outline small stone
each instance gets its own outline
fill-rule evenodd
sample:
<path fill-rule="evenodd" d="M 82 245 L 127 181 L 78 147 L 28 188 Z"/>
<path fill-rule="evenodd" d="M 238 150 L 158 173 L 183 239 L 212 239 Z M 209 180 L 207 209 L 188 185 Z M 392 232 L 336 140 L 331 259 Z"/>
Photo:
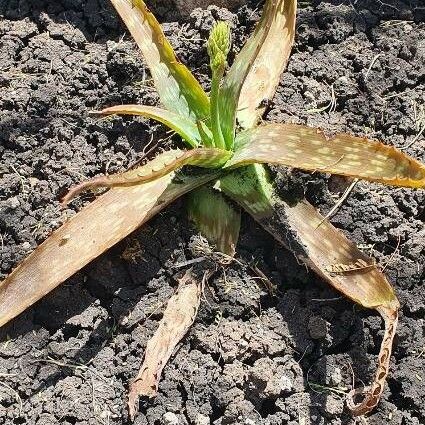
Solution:
<path fill-rule="evenodd" d="M 178 416 L 171 412 L 168 412 L 163 415 L 163 423 L 166 425 L 178 425 L 179 423 L 179 421 Z"/>
<path fill-rule="evenodd" d="M 31 178 L 28 178 L 29 183 L 32 189 L 33 188 L 40 182 L 40 180 L 34 177 L 29 177 Z"/>
<path fill-rule="evenodd" d="M 348 84 L 349 82 L 349 80 L 347 76 L 342 76 L 338 78 L 337 81 L 338 82 L 342 84 Z"/>
<path fill-rule="evenodd" d="M 19 207 L 20 206 L 20 202 L 17 196 L 14 197 L 10 198 L 8 201 L 8 205 L 11 209 L 15 209 Z"/>
<path fill-rule="evenodd" d="M 201 414 L 198 414 L 195 420 L 195 425 L 208 425 L 210 424 L 210 420 L 209 417 Z"/>
<path fill-rule="evenodd" d="M 315 101 L 315 96 L 309 91 L 307 89 L 304 93 L 304 97 L 311 102 Z"/>
<path fill-rule="evenodd" d="M 330 384 L 336 386 L 337 386 L 341 383 L 343 378 L 342 379 L 341 369 L 339 368 L 335 368 L 332 372 L 330 376 Z"/>
<path fill-rule="evenodd" d="M 108 410 L 104 410 L 100 413 L 100 417 L 103 419 L 107 419 L 107 418 L 111 417 L 111 412 Z"/>
<path fill-rule="evenodd" d="M 24 242 L 22 245 L 22 249 L 26 251 L 29 251 L 31 248 L 31 244 L 28 242 Z"/>
<path fill-rule="evenodd" d="M 281 391 L 287 393 L 291 392 L 293 388 L 293 384 L 291 379 L 288 376 L 284 375 L 282 376 L 281 377 L 279 383 L 280 383 L 280 387 Z"/>
<path fill-rule="evenodd" d="M 234 331 L 230 333 L 229 336 L 232 340 L 236 341 L 240 341 L 241 339 L 241 333 L 237 331 Z"/>
<path fill-rule="evenodd" d="M 109 53 L 115 50 L 119 44 L 114 41 L 110 40 L 109 39 L 106 43 L 106 45 L 108 53 Z"/>

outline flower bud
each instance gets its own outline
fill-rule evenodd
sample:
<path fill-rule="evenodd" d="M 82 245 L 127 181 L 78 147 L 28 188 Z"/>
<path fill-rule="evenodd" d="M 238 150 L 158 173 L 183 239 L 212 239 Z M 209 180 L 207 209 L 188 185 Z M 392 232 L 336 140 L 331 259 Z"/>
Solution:
<path fill-rule="evenodd" d="M 228 53 L 229 53 L 231 42 L 230 27 L 226 22 L 218 21 L 214 26 L 211 31 L 207 44 L 207 48 L 210 58 L 210 62 L 212 70 L 214 71 L 221 67 L 225 65 Z"/>

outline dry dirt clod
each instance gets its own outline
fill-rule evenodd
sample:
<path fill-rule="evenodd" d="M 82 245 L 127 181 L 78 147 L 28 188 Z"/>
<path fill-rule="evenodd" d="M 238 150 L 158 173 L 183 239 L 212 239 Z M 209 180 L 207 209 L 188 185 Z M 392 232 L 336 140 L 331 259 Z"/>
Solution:
<path fill-rule="evenodd" d="M 186 15 L 188 16 L 195 8 L 201 8 L 205 9 L 209 6 L 214 5 L 220 7 L 224 7 L 230 10 L 236 8 L 246 2 L 246 0 L 175 0 L 176 5 L 179 11 L 183 16 Z"/>
<path fill-rule="evenodd" d="M 327 321 L 320 317 L 316 316 L 312 316 L 309 321 L 308 324 L 308 328 L 310 335 L 312 339 L 323 339 L 327 336 L 328 332 L 329 323 Z"/>

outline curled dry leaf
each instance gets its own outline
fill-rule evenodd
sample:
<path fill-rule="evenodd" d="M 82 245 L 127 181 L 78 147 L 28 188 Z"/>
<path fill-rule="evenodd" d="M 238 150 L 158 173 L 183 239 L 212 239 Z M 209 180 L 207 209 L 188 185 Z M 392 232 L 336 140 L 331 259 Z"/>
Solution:
<path fill-rule="evenodd" d="M 297 242 L 299 247 L 305 252 L 296 253 L 301 259 L 339 291 L 363 306 L 376 309 L 384 319 L 385 333 L 378 357 L 378 365 L 374 380 L 369 388 L 353 390 L 347 397 L 347 406 L 354 416 L 362 415 L 371 411 L 378 403 L 382 393 L 388 373 L 393 341 L 398 321 L 399 303 L 392 287 L 385 276 L 372 261 L 338 230 L 327 221 L 322 222 L 323 218 L 312 205 L 303 200 L 293 205 L 282 203 L 281 207 L 295 236 L 294 240 L 287 234 L 285 239 L 281 235 L 281 242 L 288 246 Z M 365 268 L 360 268 L 344 274 L 333 274 L 328 267 L 332 261 L 341 264 L 361 263 L 370 265 Z M 359 404 L 354 403 L 354 394 L 363 394 L 365 399 Z M 275 235 L 276 229 L 272 225 L 269 230 Z"/>
<path fill-rule="evenodd" d="M 360 389 L 354 389 L 347 395 L 347 407 L 354 416 L 359 416 L 364 415 L 372 411 L 377 405 L 383 392 L 386 379 L 389 372 L 389 365 L 391 356 L 393 340 L 395 335 L 398 321 L 398 310 L 382 307 L 377 308 L 377 309 L 385 321 L 385 331 L 378 358 L 378 365 L 374 380 L 371 386 Z M 363 396 L 363 400 L 357 404 L 354 399 L 358 395 Z"/>
<path fill-rule="evenodd" d="M 399 303 L 392 287 L 384 275 L 369 257 L 359 250 L 355 244 L 346 238 L 344 234 L 333 226 L 310 204 L 305 200 L 286 199 L 275 194 L 271 185 L 267 181 L 267 174 L 264 168 L 259 165 L 247 167 L 220 180 L 220 189 L 240 205 L 277 240 L 289 249 L 301 260 L 320 275 L 336 289 L 364 307 L 376 309 L 385 320 L 385 334 L 379 355 L 378 369 L 370 390 L 362 391 L 357 390 L 349 395 L 347 404 L 354 415 L 368 413 L 377 404 L 382 393 L 389 368 L 389 361 L 398 318 Z M 367 264 L 367 267 L 352 269 L 345 273 L 335 273 L 334 264 Z M 366 396 L 358 406 L 354 403 L 353 394 L 361 393 Z M 258 190 L 259 185 L 267 190 Z"/>
<path fill-rule="evenodd" d="M 155 333 L 147 344 L 144 360 L 137 376 L 131 384 L 128 403 L 130 417 L 132 421 L 137 413 L 137 407 L 139 396 L 153 397 L 157 395 L 158 386 L 162 371 L 172 354 L 175 348 L 187 332 L 194 321 L 200 304 L 201 294 L 201 281 L 198 277 L 192 270 L 188 270 L 180 281 L 176 292 L 169 300 L 163 316 Z"/>

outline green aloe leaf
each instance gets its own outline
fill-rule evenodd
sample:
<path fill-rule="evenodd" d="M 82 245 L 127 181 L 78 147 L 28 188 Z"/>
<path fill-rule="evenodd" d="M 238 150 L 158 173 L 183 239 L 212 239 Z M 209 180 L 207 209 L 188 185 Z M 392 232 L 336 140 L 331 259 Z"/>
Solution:
<path fill-rule="evenodd" d="M 152 182 L 141 185 L 113 188 L 98 198 L 78 213 L 57 230 L 16 268 L 0 285 L 0 327 L 29 307 L 91 261 L 139 227 L 176 199 L 195 188 L 215 179 L 220 175 L 219 171 L 204 171 L 200 174 L 180 175 L 176 178 L 173 172 Z"/>
<path fill-rule="evenodd" d="M 179 62 L 170 43 L 166 38 L 158 22 L 142 0 L 111 0 L 143 54 L 145 60 L 150 70 L 163 105 L 168 109 L 194 120 L 202 120 L 209 117 L 209 99 L 199 83 L 186 66 Z"/>
<path fill-rule="evenodd" d="M 385 320 L 385 332 L 378 359 L 377 372 L 371 386 L 361 391 L 353 390 L 348 396 L 347 404 L 353 415 L 362 415 L 371 411 L 378 403 L 383 390 L 388 372 L 393 340 L 398 320 L 399 303 L 392 287 L 385 276 L 371 259 L 358 249 L 354 243 L 348 240 L 342 232 L 323 219 L 314 207 L 305 200 L 296 201 L 279 198 L 274 191 L 264 167 L 258 164 L 254 166 L 247 166 L 236 172 L 228 175 L 220 180 L 220 189 L 243 208 L 277 240 L 291 250 L 297 257 L 314 270 L 335 288 L 349 298 L 365 307 L 376 309 Z M 364 397 L 363 401 L 357 405 L 354 401 L 354 394 L 362 393 Z"/>
<path fill-rule="evenodd" d="M 259 118 L 263 115 L 265 108 L 261 105 L 265 102 L 272 99 L 279 83 L 280 77 L 287 64 L 295 37 L 295 29 L 297 2 L 296 0 L 285 0 L 278 9 L 270 25 L 267 35 L 242 87 L 237 109 L 238 109 L 237 116 L 239 124 L 244 128 L 251 128 L 257 123 Z"/>
<path fill-rule="evenodd" d="M 204 122 L 198 120 L 196 123 L 199 133 L 201 137 L 203 146 L 210 147 L 215 147 L 213 134 L 212 132 Z"/>
<path fill-rule="evenodd" d="M 418 188 L 425 187 L 425 165 L 394 148 L 378 142 L 345 134 L 339 134 L 327 138 L 322 131 L 301 125 L 289 124 L 268 124 L 239 134 L 234 155 L 225 167 L 237 167 L 254 163 L 260 163 L 279 164 L 311 171 L 318 171 L 348 176 L 391 185 Z"/>
<path fill-rule="evenodd" d="M 195 224 L 203 236 L 221 252 L 231 256 L 235 254 L 236 247 L 239 236 L 241 217 L 239 209 L 235 209 L 221 193 L 210 187 L 203 186 L 191 192 L 188 196 L 188 213 L 189 217 Z"/>
<path fill-rule="evenodd" d="M 271 184 L 267 170 L 262 164 L 254 164 L 242 168 L 232 172 L 220 178 L 216 184 L 217 188 L 251 214 L 255 214 L 256 217 L 268 217 L 272 214 L 275 197 L 274 190 Z"/>
<path fill-rule="evenodd" d="M 284 6 L 285 0 L 267 0 L 261 19 L 257 25 L 253 34 L 241 50 L 228 73 L 225 77 L 219 95 L 219 103 L 220 117 L 223 135 L 227 148 L 231 148 L 233 146 L 238 105 L 242 88 L 252 67 L 255 62 L 268 35 L 274 21 Z"/>
<path fill-rule="evenodd" d="M 70 190 L 68 194 L 63 198 L 62 203 L 66 204 L 82 192 L 90 189 L 102 187 L 124 187 L 133 186 L 153 181 L 166 175 L 186 165 L 191 165 L 206 168 L 219 168 L 231 157 L 231 152 L 212 148 L 196 148 L 185 151 L 178 149 L 167 151 L 160 154 L 155 158 L 146 164 L 125 172 L 112 175 L 99 176 L 79 184 Z"/>
<path fill-rule="evenodd" d="M 203 142 L 202 141 L 197 126 L 194 121 L 187 117 L 164 109 L 150 106 L 140 105 L 116 105 L 99 111 L 95 111 L 90 114 L 95 115 L 105 116 L 112 115 L 137 115 L 156 120 L 167 126 L 181 136 L 188 146 L 194 148 Z"/>

